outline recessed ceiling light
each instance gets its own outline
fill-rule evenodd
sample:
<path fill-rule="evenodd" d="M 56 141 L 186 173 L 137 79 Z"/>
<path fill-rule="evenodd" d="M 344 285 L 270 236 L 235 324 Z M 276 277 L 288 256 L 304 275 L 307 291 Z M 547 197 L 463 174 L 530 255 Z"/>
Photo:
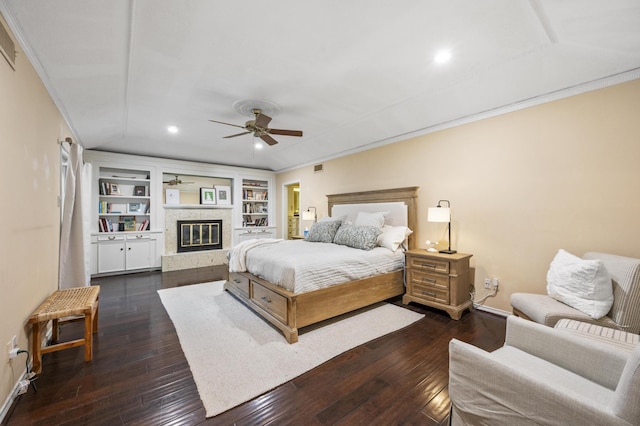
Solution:
<path fill-rule="evenodd" d="M 438 51 L 434 58 L 435 62 L 440 64 L 448 62 L 451 58 L 452 55 L 450 50 L 446 49 L 445 49 Z"/>
<path fill-rule="evenodd" d="M 173 125 L 171 125 L 167 127 L 167 131 L 172 134 L 174 134 L 178 133 L 179 130 L 177 126 Z"/>

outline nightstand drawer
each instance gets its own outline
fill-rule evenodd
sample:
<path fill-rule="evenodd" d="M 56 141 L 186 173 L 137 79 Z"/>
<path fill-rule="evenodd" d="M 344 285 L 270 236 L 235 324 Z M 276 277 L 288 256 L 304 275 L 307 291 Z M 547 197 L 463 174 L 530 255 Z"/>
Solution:
<path fill-rule="evenodd" d="M 258 305 L 282 321 L 287 322 L 286 314 L 287 302 L 286 298 L 260 285 L 254 281 L 252 284 L 252 300 Z"/>
<path fill-rule="evenodd" d="M 444 275 L 431 273 L 418 270 L 419 271 L 411 270 L 411 282 L 415 285 L 421 285 L 431 287 L 441 291 L 449 291 L 449 275 Z"/>
<path fill-rule="evenodd" d="M 414 281 L 412 287 L 412 295 L 420 298 L 425 300 L 429 300 L 444 304 L 449 304 L 449 293 L 448 288 L 444 289 L 429 285 L 425 285 L 418 283 Z"/>
<path fill-rule="evenodd" d="M 420 271 L 425 271 L 448 274 L 449 272 L 449 263 L 450 262 L 436 259 L 430 259 L 413 256 L 409 258 L 409 263 L 408 267 L 413 270 Z"/>

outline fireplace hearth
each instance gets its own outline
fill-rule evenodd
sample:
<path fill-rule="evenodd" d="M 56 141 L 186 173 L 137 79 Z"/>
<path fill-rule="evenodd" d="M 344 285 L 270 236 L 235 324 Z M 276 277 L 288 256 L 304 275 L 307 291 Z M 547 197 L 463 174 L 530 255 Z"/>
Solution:
<path fill-rule="evenodd" d="M 177 253 L 186 252 L 222 249 L 223 245 L 222 238 L 222 220 L 218 219 L 210 220 L 177 220 Z"/>

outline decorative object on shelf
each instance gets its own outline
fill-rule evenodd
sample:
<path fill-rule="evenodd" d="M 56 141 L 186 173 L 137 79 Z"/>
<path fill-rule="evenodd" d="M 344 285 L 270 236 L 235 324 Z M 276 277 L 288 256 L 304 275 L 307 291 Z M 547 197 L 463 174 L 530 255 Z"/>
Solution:
<path fill-rule="evenodd" d="M 202 187 L 204 188 L 200 188 L 200 204 L 207 205 L 215 205 L 216 203 L 216 189 L 212 187 L 211 188 L 207 187 Z"/>
<path fill-rule="evenodd" d="M 128 203 L 127 204 L 127 213 L 131 214 L 132 213 L 142 213 L 144 212 L 142 203 L 138 202 L 130 202 Z"/>
<path fill-rule="evenodd" d="M 448 249 L 439 251 L 440 253 L 451 254 L 457 253 L 456 251 L 451 249 L 451 221 L 450 204 L 449 200 L 439 200 L 437 206 L 434 208 L 428 208 L 428 221 L 431 222 L 448 223 Z M 445 208 L 440 205 L 445 201 L 449 206 Z"/>
<path fill-rule="evenodd" d="M 111 183 L 110 186 L 109 195 L 121 195 L 120 192 L 119 185 L 116 183 Z"/>
<path fill-rule="evenodd" d="M 120 222 L 124 224 L 124 229 L 122 229 L 126 232 L 132 231 L 136 231 L 136 226 L 135 217 L 133 216 L 122 216 L 121 215 Z"/>
<path fill-rule="evenodd" d="M 146 195 L 146 191 L 145 186 L 135 186 L 134 189 L 134 196 L 144 196 Z"/>
<path fill-rule="evenodd" d="M 215 186 L 216 195 L 217 199 L 217 203 L 220 205 L 230 205 L 231 203 L 231 188 L 228 186 Z"/>
<path fill-rule="evenodd" d="M 166 200 L 166 204 L 180 204 L 180 191 L 177 189 L 167 189 L 165 190 Z"/>
<path fill-rule="evenodd" d="M 308 221 L 313 220 L 315 224 L 317 221 L 317 209 L 314 207 L 308 207 L 307 211 L 302 212 L 302 220 Z M 311 209 L 313 209 L 313 212 L 311 212 Z"/>

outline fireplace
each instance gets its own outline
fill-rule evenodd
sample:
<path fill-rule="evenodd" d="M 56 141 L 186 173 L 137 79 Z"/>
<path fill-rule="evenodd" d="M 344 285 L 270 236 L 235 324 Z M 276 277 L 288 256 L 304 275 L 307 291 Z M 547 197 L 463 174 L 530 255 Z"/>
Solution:
<path fill-rule="evenodd" d="M 177 220 L 177 253 L 208 250 L 217 250 L 222 249 L 222 220 L 218 219 L 212 220 Z"/>

